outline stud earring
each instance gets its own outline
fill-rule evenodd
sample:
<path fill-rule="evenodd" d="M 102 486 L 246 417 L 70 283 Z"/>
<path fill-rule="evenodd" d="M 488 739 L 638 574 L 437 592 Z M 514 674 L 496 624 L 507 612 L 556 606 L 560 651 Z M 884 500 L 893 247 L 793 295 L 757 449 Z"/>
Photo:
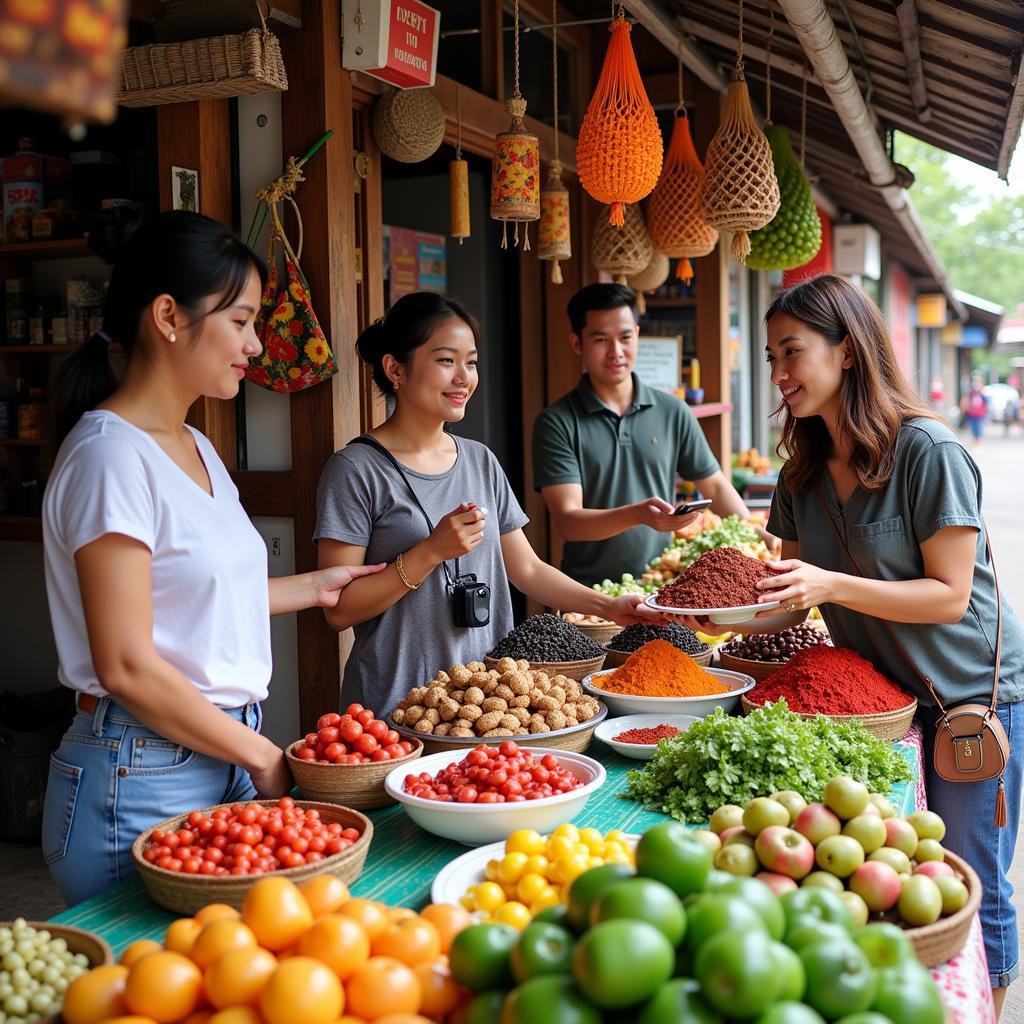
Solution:
<path fill-rule="evenodd" d="M 176 335 L 174 332 L 170 332 L 168 336 L 168 338 L 169 342 L 174 343 L 176 342 Z"/>
<path fill-rule="evenodd" d="M 400 379 L 396 379 L 393 383 L 393 388 L 396 393 L 399 391 L 401 382 Z"/>

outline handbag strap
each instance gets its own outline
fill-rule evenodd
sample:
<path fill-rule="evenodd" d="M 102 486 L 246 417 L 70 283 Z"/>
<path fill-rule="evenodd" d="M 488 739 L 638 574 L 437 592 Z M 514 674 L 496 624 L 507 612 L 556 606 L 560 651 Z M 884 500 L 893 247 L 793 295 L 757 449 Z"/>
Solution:
<path fill-rule="evenodd" d="M 391 464 L 403 481 L 412 499 L 422 516 L 431 534 L 435 526 L 421 503 L 401 465 L 391 452 L 374 438 L 367 435 L 361 435 L 348 442 L 352 444 L 360 444 L 374 449 L 386 459 Z M 445 560 L 441 562 L 449 589 L 453 587 L 456 580 L 460 578 L 459 559 L 455 557 L 455 578 L 453 578 Z"/>
<path fill-rule="evenodd" d="M 987 526 L 983 520 L 982 527 L 985 539 L 985 550 L 989 560 L 994 580 L 997 609 L 997 634 L 995 648 L 993 687 L 989 714 L 994 715 L 996 710 L 1001 657 L 1002 631 L 1002 607 L 1000 587 Z M 894 645 L 914 673 L 927 688 L 943 715 L 947 713 L 930 678 L 920 672 L 896 634 L 890 622 L 885 619 L 880 619 Z M 820 485 L 815 483 L 815 492 L 838 539 L 851 565 L 857 574 L 863 578 L 867 578 L 858 565 L 850 549 L 842 532 L 837 525 L 821 491 Z"/>

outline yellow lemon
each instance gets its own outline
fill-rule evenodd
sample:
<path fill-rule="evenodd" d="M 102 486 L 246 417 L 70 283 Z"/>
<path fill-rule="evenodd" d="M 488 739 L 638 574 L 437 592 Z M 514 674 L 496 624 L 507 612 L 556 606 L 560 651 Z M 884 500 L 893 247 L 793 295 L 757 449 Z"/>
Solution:
<path fill-rule="evenodd" d="M 523 876 L 529 857 L 525 852 L 513 852 L 505 855 L 499 863 L 497 870 L 497 876 L 496 880 L 503 884 L 515 884 Z"/>
<path fill-rule="evenodd" d="M 547 841 L 546 850 L 546 854 L 549 860 L 556 860 L 573 855 L 575 851 L 576 841 L 575 839 L 565 835 L 554 835 Z"/>
<path fill-rule="evenodd" d="M 477 886 L 474 896 L 474 901 L 476 909 L 491 913 L 503 905 L 506 901 L 505 894 L 499 885 L 493 882 L 484 882 Z"/>
<path fill-rule="evenodd" d="M 537 831 L 530 829 L 521 829 L 514 832 L 508 837 L 505 847 L 506 853 L 523 853 L 528 855 L 543 854 L 545 847 L 545 840 Z"/>
<path fill-rule="evenodd" d="M 551 886 L 547 886 L 531 901 L 530 908 L 533 914 L 537 914 L 542 910 L 550 906 L 555 905 L 561 902 L 559 891 L 555 888 Z"/>
<path fill-rule="evenodd" d="M 600 853 L 602 847 L 604 842 L 604 838 L 598 829 L 591 827 L 580 829 L 580 842 L 584 844 L 590 853 L 595 854 Z"/>
<path fill-rule="evenodd" d="M 551 863 L 547 857 L 542 854 L 534 854 L 529 857 L 524 867 L 524 874 L 538 874 L 546 877 L 551 867 Z"/>
<path fill-rule="evenodd" d="M 556 828 L 551 836 L 563 836 L 569 839 L 574 844 L 580 841 L 580 833 L 578 829 L 570 823 L 564 823 Z"/>
<path fill-rule="evenodd" d="M 524 874 L 517 884 L 516 891 L 516 896 L 519 900 L 528 905 L 532 904 L 541 892 L 548 888 L 547 879 L 542 875 L 534 873 Z"/>
<path fill-rule="evenodd" d="M 501 906 L 494 914 L 494 920 L 511 926 L 521 931 L 532 921 L 532 915 L 528 907 L 518 901 L 510 901 Z"/>

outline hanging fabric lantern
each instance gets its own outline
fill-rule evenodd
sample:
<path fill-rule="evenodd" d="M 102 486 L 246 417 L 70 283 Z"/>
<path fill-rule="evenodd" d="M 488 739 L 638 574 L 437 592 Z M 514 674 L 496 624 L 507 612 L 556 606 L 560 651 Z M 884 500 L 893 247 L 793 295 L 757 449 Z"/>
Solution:
<path fill-rule="evenodd" d="M 457 86 L 457 136 L 456 159 L 450 162 L 450 234 L 462 244 L 464 239 L 470 237 L 470 216 L 468 163 L 462 158 L 461 143 L 461 134 L 462 130 L 460 92 Z"/>
<path fill-rule="evenodd" d="M 771 149 L 766 137 L 756 124 L 744 75 L 743 46 L 743 0 L 739 2 L 738 47 L 734 81 L 730 85 L 722 121 L 708 148 L 705 160 L 705 177 L 702 203 L 707 221 L 712 227 L 734 233 L 730 253 L 742 264 L 750 250 L 748 232 L 764 227 L 777 213 L 780 203 L 780 191 L 773 165 Z"/>
<path fill-rule="evenodd" d="M 557 17 L 557 0 L 553 0 L 552 9 L 553 102 L 554 162 L 550 168 L 546 184 L 541 190 L 541 218 L 539 228 L 539 244 L 538 259 L 552 262 L 550 279 L 553 284 L 560 284 L 564 281 L 559 262 L 571 259 L 571 242 L 569 194 L 562 181 L 559 153 L 558 82 Z"/>
<path fill-rule="evenodd" d="M 596 268 L 613 276 L 617 283 L 626 284 L 629 275 L 638 274 L 646 268 L 651 260 L 654 252 L 642 212 L 637 204 L 624 207 L 624 221 L 622 227 L 600 220 L 595 228 L 591 244 L 591 259 Z"/>
<path fill-rule="evenodd" d="M 611 38 L 599 80 L 580 127 L 576 151 L 579 180 L 584 190 L 599 202 L 610 205 L 609 222 L 617 227 L 623 224 L 624 206 L 641 201 L 657 184 L 662 162 L 662 138 L 654 111 L 646 94 L 630 41 L 631 26 L 625 19 L 622 5 L 610 26 Z"/>
<path fill-rule="evenodd" d="M 690 258 L 708 255 L 718 242 L 718 231 L 706 222 L 700 198 L 704 181 L 704 171 L 692 140 L 683 95 L 683 66 L 680 58 L 678 65 L 678 101 L 671 139 L 659 181 L 648 202 L 647 219 L 650 236 L 655 248 L 671 257 L 677 258 L 676 276 L 688 285 L 693 281 L 693 271 Z"/>
<path fill-rule="evenodd" d="M 527 103 L 519 89 L 519 2 L 515 0 L 514 11 L 514 95 L 505 103 L 512 120 L 509 129 L 497 136 L 492 165 L 491 218 L 503 222 L 502 248 L 507 248 L 507 223 L 515 223 L 513 246 L 519 243 L 519 223 L 525 224 L 524 232 L 523 251 L 530 250 L 528 223 L 540 218 L 540 163 L 538 138 L 527 131 L 523 124 Z"/>
<path fill-rule="evenodd" d="M 636 292 L 638 312 L 642 315 L 646 313 L 645 293 L 651 293 L 657 291 L 668 279 L 670 271 L 670 261 L 667 255 L 655 249 L 651 259 L 646 267 L 638 273 L 627 276 L 627 283 Z"/>

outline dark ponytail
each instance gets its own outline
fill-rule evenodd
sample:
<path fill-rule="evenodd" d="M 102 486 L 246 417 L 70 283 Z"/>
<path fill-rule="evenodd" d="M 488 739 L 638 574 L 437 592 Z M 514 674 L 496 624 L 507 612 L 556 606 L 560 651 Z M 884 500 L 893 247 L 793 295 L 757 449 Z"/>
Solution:
<path fill-rule="evenodd" d="M 438 325 L 448 319 L 457 318 L 465 322 L 472 332 L 478 349 L 480 345 L 480 326 L 475 317 L 457 300 L 431 292 L 422 291 L 405 295 L 392 306 L 386 315 L 366 328 L 356 341 L 356 350 L 361 359 L 371 367 L 373 379 L 380 392 L 386 396 L 395 394 L 395 390 L 383 367 L 383 356 L 390 355 L 400 363 L 407 363 L 412 352 L 426 343 Z"/>
<path fill-rule="evenodd" d="M 103 328 L 65 362 L 56 381 L 53 449 L 57 448 L 84 413 L 109 397 L 118 384 L 108 356 L 108 346 L 115 341 L 128 359 L 136 347 L 142 315 L 158 295 L 169 294 L 190 315 L 194 342 L 204 317 L 234 304 L 255 268 L 264 284 L 268 275 L 264 263 L 226 227 L 203 215 L 185 211 L 163 212 L 147 220 L 136 206 L 118 205 L 102 212 L 90 225 L 89 248 L 113 267 L 104 303 Z M 203 312 L 203 302 L 213 295 L 221 296 L 215 307 Z"/>

